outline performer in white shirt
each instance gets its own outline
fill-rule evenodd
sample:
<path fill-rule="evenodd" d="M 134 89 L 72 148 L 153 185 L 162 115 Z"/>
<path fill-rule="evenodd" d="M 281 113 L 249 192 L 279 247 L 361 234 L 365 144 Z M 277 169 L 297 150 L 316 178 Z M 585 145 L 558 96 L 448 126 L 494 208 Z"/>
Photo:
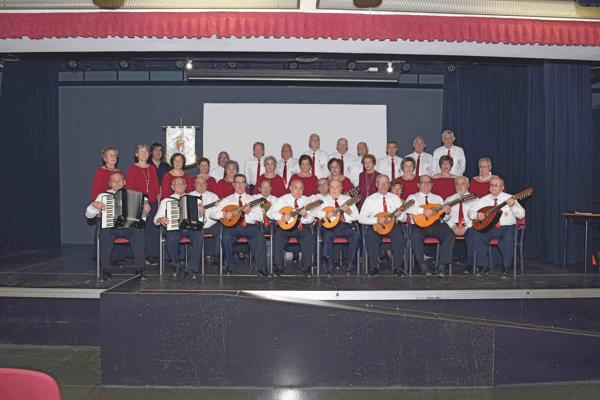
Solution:
<path fill-rule="evenodd" d="M 334 258 L 334 238 L 344 238 L 348 240 L 346 272 L 350 275 L 355 268 L 356 256 L 360 241 L 360 234 L 356 229 L 353 222 L 358 220 L 359 213 L 356 205 L 346 205 L 345 203 L 352 198 L 342 194 L 342 184 L 338 181 L 332 181 L 329 185 L 329 194 L 322 199 L 323 203 L 314 214 L 320 219 L 327 218 L 331 218 L 334 216 L 332 211 L 326 212 L 322 210 L 326 207 L 340 208 L 340 222 L 334 228 L 328 229 L 321 226 L 321 232 L 323 243 L 323 255 L 324 268 L 327 274 L 332 275 L 335 268 L 333 264 Z"/>
<path fill-rule="evenodd" d="M 425 228 L 418 227 L 411 218 L 412 222 L 411 229 L 411 245 L 417 264 L 424 275 L 429 278 L 432 274 L 428 267 L 424 262 L 424 239 L 428 237 L 435 237 L 440 241 L 439 262 L 437 274 L 441 277 L 445 277 L 445 272 L 448 265 L 451 261 L 455 238 L 454 232 L 448 226 L 439 219 L 431 225 Z M 428 204 L 443 204 L 443 199 L 439 196 L 431 193 L 433 181 L 429 175 L 423 175 L 419 177 L 419 192 L 411 195 L 406 200 L 414 200 L 415 204 L 406 211 L 412 216 L 417 215 L 424 215 L 430 218 L 433 214 L 432 209 L 423 208 L 420 206 Z M 451 210 L 449 206 L 444 206 L 444 213 L 449 214 Z"/>
<path fill-rule="evenodd" d="M 433 157 L 432 174 L 434 175 L 442 171 L 439 166 L 439 160 L 443 155 L 449 156 L 453 159 L 454 163 L 450 173 L 459 177 L 463 175 L 466 167 L 466 160 L 464 152 L 462 148 L 453 144 L 455 140 L 455 133 L 451 130 L 444 130 L 441 136 L 442 138 L 443 146 L 437 148 L 433 153 Z"/>
<path fill-rule="evenodd" d="M 101 277 L 101 281 L 109 280 L 112 276 L 110 261 L 111 254 L 114 246 L 114 240 L 119 237 L 124 237 L 128 239 L 134 256 L 134 266 L 136 275 L 140 275 L 142 279 L 146 279 L 144 274 L 145 260 L 145 233 L 144 229 L 132 228 L 102 228 L 99 230 L 100 264 L 102 273 Z M 101 202 L 103 194 L 101 193 L 96 198 L 86 209 L 85 216 L 90 219 L 98 216 L 105 210 L 106 205 Z M 111 174 L 109 180 L 110 189 L 106 192 L 113 194 L 124 187 L 125 181 L 123 173 L 119 171 Z M 144 210 L 147 214 L 151 211 L 150 206 L 146 205 Z"/>
<path fill-rule="evenodd" d="M 433 156 L 430 154 L 424 151 L 426 147 L 426 142 L 424 138 L 418 135 L 413 141 L 413 147 L 414 151 L 406 156 L 404 157 L 410 157 L 414 159 L 416 164 L 415 173 L 417 178 L 421 175 L 426 175 L 433 176 Z"/>
<path fill-rule="evenodd" d="M 344 176 L 349 178 L 354 186 L 358 186 L 358 176 L 362 169 L 362 165 L 359 159 L 350 153 L 348 151 L 348 140 L 345 138 L 339 138 L 336 145 L 337 152 L 330 154 L 329 157 L 330 160 L 335 158 L 341 160 L 341 172 Z"/>
<path fill-rule="evenodd" d="M 498 247 L 502 256 L 503 264 L 503 277 L 506 277 L 513 263 L 514 254 L 515 226 L 518 219 L 525 218 L 525 209 L 509 194 L 504 192 L 504 181 L 500 177 L 494 176 L 490 181 L 490 194 L 483 197 L 478 200 L 470 211 L 469 218 L 474 219 L 481 220 L 485 219 L 484 213 L 478 212 L 481 208 L 488 206 L 496 206 L 506 201 L 506 205 L 501 208 L 502 214 L 496 226 L 484 232 L 478 231 L 474 231 L 475 252 L 477 259 L 478 269 L 484 273 L 490 272 L 489 266 L 486 266 L 489 243 L 491 239 L 498 239 Z"/>
<path fill-rule="evenodd" d="M 310 202 L 323 199 L 330 194 L 330 182 L 328 178 L 322 178 L 318 180 L 317 185 L 318 193 L 308 197 Z"/>
<path fill-rule="evenodd" d="M 259 176 L 265 172 L 263 165 L 265 154 L 265 147 L 264 143 L 260 142 L 255 142 L 253 145 L 253 157 L 249 159 L 245 162 L 244 171 L 245 175 L 247 179 L 250 193 L 252 192 Z"/>
<path fill-rule="evenodd" d="M 367 144 L 368 143 L 360 141 L 362 142 L 358 142 L 356 147 L 356 151 L 359 162 L 363 163 L 362 162 L 362 159 L 364 155 L 369 154 L 369 149 Z"/>
<path fill-rule="evenodd" d="M 233 227 L 223 227 L 223 232 L 221 241 L 225 263 L 225 269 L 228 274 L 232 273 L 234 269 L 234 246 L 239 238 L 246 238 L 250 246 L 256 265 L 257 276 L 270 277 L 267 270 L 266 255 L 266 242 L 263 233 L 259 227 L 263 220 L 263 215 L 260 207 L 258 206 L 251 208 L 248 204 L 253 200 L 252 196 L 246 193 L 247 186 L 246 177 L 241 174 L 236 174 L 233 181 L 234 193 L 222 199 L 212 218 L 222 219 L 224 216 L 227 220 L 232 218 L 232 214 L 223 210 L 223 208 L 229 205 L 234 205 L 243 207 L 243 213 L 239 223 Z"/>
<path fill-rule="evenodd" d="M 218 153 L 217 164 L 210 172 L 210 176 L 214 178 L 217 182 L 222 179 L 223 179 L 225 175 L 225 171 L 224 167 L 230 160 L 229 154 L 225 150 Z"/>
<path fill-rule="evenodd" d="M 203 234 L 211 234 L 213 238 L 204 238 L 205 242 L 205 255 L 209 260 L 212 259 L 216 261 L 215 257 L 219 251 L 219 239 L 222 227 L 219 221 L 213 217 L 218 205 L 213 203 L 218 202 L 219 198 L 217 194 L 208 190 L 208 181 L 203 176 L 196 176 L 195 181 L 194 190 L 188 194 L 202 198 L 202 206 L 212 205 L 202 213 L 202 209 L 199 209 L 204 224 L 203 227 Z"/>
<path fill-rule="evenodd" d="M 191 243 L 188 264 L 192 274 L 192 279 L 197 279 L 197 275 L 199 271 L 200 260 L 203 244 L 203 234 L 201 230 L 176 230 L 165 232 L 166 243 L 169 266 L 172 269 L 173 277 L 177 277 L 179 270 L 182 265 L 179 263 L 180 253 L 179 241 L 184 237 L 190 238 Z M 167 226 L 170 222 L 166 215 L 167 208 L 173 202 L 177 202 L 182 196 L 186 194 L 186 180 L 182 177 L 175 177 L 171 183 L 171 187 L 174 193 L 167 197 L 161 200 L 156 214 L 154 218 L 154 224 L 157 225 Z M 199 214 L 204 215 L 205 211 L 203 206 L 199 206 Z"/>
<path fill-rule="evenodd" d="M 293 153 L 292 146 L 288 143 L 283 143 L 281 150 L 281 159 L 277 163 L 276 174 L 280 176 L 284 179 L 286 189 L 288 187 L 291 177 L 296 173 L 300 172 L 299 161 L 293 157 Z"/>
<path fill-rule="evenodd" d="M 260 208 L 263 214 L 263 222 L 261 226 L 263 232 L 268 233 L 270 232 L 271 221 L 269 219 L 266 215 L 267 210 L 277 201 L 277 197 L 271 194 L 272 187 L 270 181 L 266 180 L 263 180 L 260 185 L 259 191 L 260 192 L 252 196 L 252 200 L 263 198 L 267 200 Z"/>
<path fill-rule="evenodd" d="M 474 231 L 472 228 L 472 220 L 468 214 L 474 209 L 475 201 L 465 203 L 461 202 L 451 207 L 451 212 L 444 218 L 444 222 L 452 229 L 456 237 L 464 237 L 464 242 L 466 246 L 465 268 L 463 273 L 470 273 L 473 265 L 475 249 L 474 240 Z M 460 176 L 455 179 L 455 185 L 456 193 L 445 199 L 445 204 L 457 199 L 464 195 L 469 194 L 469 181 L 465 176 Z M 455 247 L 458 242 L 456 240 Z"/>
<path fill-rule="evenodd" d="M 397 151 L 397 143 L 394 141 L 388 141 L 386 148 L 386 155 L 378 160 L 376 164 L 376 170 L 382 174 L 387 175 L 390 179 L 392 181 L 401 176 L 400 168 L 402 159 L 396 155 Z"/>
<path fill-rule="evenodd" d="M 377 192 L 367 197 L 362 205 L 358 221 L 364 225 L 369 225 L 365 230 L 365 237 L 368 256 L 368 272 L 370 276 L 378 275 L 379 271 L 378 260 L 379 262 L 380 247 L 382 236 L 377 233 L 372 227 L 373 225 L 386 223 L 385 218 L 375 216 L 381 212 L 393 212 L 399 208 L 403 203 L 401 199 L 395 194 L 388 192 L 390 185 L 390 181 L 388 176 L 382 174 L 377 176 L 376 180 Z M 406 213 L 397 211 L 396 214 L 396 223 L 390 234 L 391 238 L 391 246 L 393 254 L 393 273 L 398 276 L 405 276 L 405 270 L 403 261 L 406 244 L 406 239 L 404 235 L 404 229 L 401 223 L 406 221 Z"/>
<path fill-rule="evenodd" d="M 282 220 L 287 222 L 291 219 L 289 214 L 284 215 L 279 211 L 285 207 L 291 207 L 296 210 L 299 210 L 299 221 L 295 227 L 290 230 L 285 230 L 281 229 L 277 226 L 274 227 L 273 248 L 273 275 L 280 276 L 283 272 L 284 249 L 290 238 L 296 238 L 300 246 L 302 257 L 303 272 L 306 277 L 312 277 L 313 255 L 314 237 L 311 229 L 311 225 L 315 218 L 314 214 L 304 208 L 310 201 L 309 198 L 303 195 L 303 182 L 295 179 L 290 182 L 290 193 L 279 198 L 271 207 L 267 213 L 267 215 L 271 220 L 276 221 Z"/>
<path fill-rule="evenodd" d="M 320 138 L 318 134 L 314 133 L 309 136 L 309 149 L 303 153 L 311 157 L 312 163 L 312 173 L 318 178 L 322 178 L 327 177 L 329 173 L 327 165 L 329 159 L 329 155 L 324 151 L 320 149 Z"/>

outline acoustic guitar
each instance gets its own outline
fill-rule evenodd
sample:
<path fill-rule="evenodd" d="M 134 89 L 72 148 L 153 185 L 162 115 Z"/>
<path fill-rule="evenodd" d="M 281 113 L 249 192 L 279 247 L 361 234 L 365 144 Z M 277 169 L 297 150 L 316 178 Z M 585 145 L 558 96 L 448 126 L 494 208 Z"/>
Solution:
<path fill-rule="evenodd" d="M 303 207 L 299 209 L 294 209 L 296 208 L 290 206 L 284 207 L 279 210 L 282 215 L 289 215 L 290 219 L 286 223 L 283 218 L 276 222 L 278 222 L 279 227 L 283 230 L 289 231 L 295 227 L 298 221 L 300 210 L 304 209 L 307 211 L 309 211 L 320 206 L 324 202 L 321 200 L 317 200 L 307 204 Z"/>
<path fill-rule="evenodd" d="M 240 221 L 244 214 L 243 209 L 247 206 L 245 205 L 240 206 L 233 204 L 224 207 L 222 211 L 224 212 L 222 213 L 229 212 L 233 213 L 231 219 L 226 219 L 224 216 L 221 221 L 224 227 L 233 227 L 237 225 Z M 247 205 L 251 208 L 261 205 L 267 200 L 264 197 L 253 200 L 249 203 Z"/>
<path fill-rule="evenodd" d="M 381 218 L 385 218 L 385 222 L 383 224 L 377 223 L 373 225 L 373 229 L 380 235 L 385 235 L 389 234 L 392 230 L 396 222 L 396 216 L 394 215 L 398 212 L 404 212 L 414 204 L 414 200 L 411 199 L 403 204 L 402 206 L 391 212 L 387 212 L 383 211 L 376 214 L 376 217 Z"/>
<path fill-rule="evenodd" d="M 456 199 L 444 204 L 424 204 L 419 207 L 425 209 L 429 209 L 433 211 L 433 216 L 427 217 L 422 214 L 416 214 L 411 216 L 416 225 L 422 228 L 425 228 L 430 226 L 434 223 L 439 220 L 444 213 L 443 210 L 445 206 L 451 207 L 462 202 L 463 203 L 469 202 L 478 199 L 474 194 L 466 194 L 461 196 Z"/>
<path fill-rule="evenodd" d="M 330 218 L 324 217 L 322 218 L 321 223 L 322 226 L 327 229 L 332 229 L 336 227 L 340 223 L 343 212 L 342 207 L 346 205 L 351 206 L 359 202 L 361 198 L 360 192 L 356 193 L 354 189 L 348 193 L 353 196 L 338 207 L 330 206 L 324 207 L 322 210 L 326 213 L 333 212 L 333 214 Z"/>
<path fill-rule="evenodd" d="M 488 230 L 492 227 L 496 225 L 500 219 L 502 215 L 501 209 L 506 205 L 507 201 L 505 201 L 495 206 L 488 206 L 481 208 L 478 213 L 484 213 L 484 220 L 479 220 L 477 219 L 473 220 L 473 228 L 478 231 L 484 232 Z M 522 191 L 510 197 L 509 199 L 521 200 L 529 196 L 533 193 L 533 187 L 528 187 Z"/>

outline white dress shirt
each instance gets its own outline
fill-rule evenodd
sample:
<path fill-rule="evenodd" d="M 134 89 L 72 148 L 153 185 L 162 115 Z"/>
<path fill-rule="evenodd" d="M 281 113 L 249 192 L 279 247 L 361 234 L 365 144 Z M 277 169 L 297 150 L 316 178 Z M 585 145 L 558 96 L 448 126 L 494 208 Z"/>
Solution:
<path fill-rule="evenodd" d="M 464 225 L 467 229 L 472 227 L 471 210 L 474 208 L 476 201 L 470 201 L 468 202 L 462 203 L 463 209 Z M 448 224 L 452 228 L 458 224 L 460 207 L 461 202 L 451 207 L 451 213 L 444 218 L 444 222 Z M 462 195 L 456 193 L 446 198 L 445 203 L 448 203 L 459 198 L 464 195 L 469 194 L 468 190 L 467 192 Z"/>
<path fill-rule="evenodd" d="M 376 170 L 382 174 L 387 175 L 391 181 L 392 179 L 392 171 L 391 167 L 392 163 L 392 157 L 387 155 L 377 160 L 376 166 Z M 394 164 L 395 174 L 394 178 L 399 178 L 401 175 L 401 170 L 400 170 L 402 159 L 397 156 L 393 156 Z"/>
<path fill-rule="evenodd" d="M 323 204 L 316 210 L 315 214 L 319 219 L 324 218 L 326 214 L 323 208 L 328 207 L 335 207 L 335 199 L 330 195 L 329 195 L 322 198 Z M 358 220 L 359 212 L 355 204 L 350 206 L 350 213 L 344 213 L 344 219 L 346 223 L 351 223 Z M 347 201 L 352 198 L 346 195 L 341 194 L 337 200 L 340 207 Z"/>
<path fill-rule="evenodd" d="M 466 166 L 466 160 L 464 152 L 462 148 L 454 145 L 449 149 L 444 146 L 438 147 L 433 153 L 432 176 L 442 171 L 439 166 L 439 159 L 443 156 L 448 154 L 448 150 L 450 150 L 450 155 L 453 160 L 453 166 L 450 172 L 457 176 L 463 176 Z"/>
<path fill-rule="evenodd" d="M 214 193 L 207 190 L 201 194 L 199 192 L 195 191 L 190 192 L 189 195 L 200 197 L 202 198 L 202 204 L 205 205 L 215 202 L 219 200 L 218 196 Z M 204 228 L 207 229 L 211 227 L 217 223 L 218 219 L 213 217 L 213 216 L 217 209 L 218 204 L 205 211 Z"/>
<path fill-rule="evenodd" d="M 383 198 L 385 197 L 387 209 L 387 212 L 393 212 L 403 205 L 403 201 L 396 195 L 389 192 L 383 195 L 377 191 L 366 198 L 361 208 L 358 220 L 361 224 L 368 225 L 373 225 L 377 223 L 377 219 L 376 214 L 384 211 L 383 204 Z M 402 222 L 406 221 L 406 213 L 403 211 L 396 220 Z"/>
<path fill-rule="evenodd" d="M 209 175 L 217 180 L 217 182 L 222 179 L 224 178 L 224 167 L 217 165 L 217 166 L 211 169 Z"/>
<path fill-rule="evenodd" d="M 287 166 L 287 175 L 284 179 L 286 188 L 288 187 L 289 181 L 294 174 L 300 172 L 299 160 L 292 157 L 286 161 L 282 159 L 278 160 L 276 168 L 275 173 L 283 178 L 284 176 L 283 172 L 284 170 L 284 166 Z"/>
<path fill-rule="evenodd" d="M 525 209 L 516 201 L 514 206 L 510 207 L 506 204 L 501 208 L 502 214 L 499 221 L 500 225 L 505 226 L 516 225 L 516 218 L 520 219 L 525 217 Z M 472 219 L 476 219 L 477 211 L 486 206 L 494 206 L 494 198 L 491 193 L 477 200 L 471 210 L 469 216 Z M 501 192 L 497 198 L 497 203 L 498 205 L 513 196 L 507 193 Z"/>
<path fill-rule="evenodd" d="M 417 165 L 417 161 L 420 155 L 420 161 L 418 164 L 419 166 L 419 171 L 414 170 L 417 176 L 426 175 L 433 176 L 433 157 L 430 153 L 422 152 L 419 156 L 416 152 L 412 152 L 404 157 L 412 157 L 415 161 L 415 169 Z"/>
<path fill-rule="evenodd" d="M 313 165 L 313 169 L 317 178 L 325 178 L 329 176 L 329 171 L 327 166 L 329 159 L 329 155 L 324 151 L 320 149 L 314 151 L 309 148 L 309 149 L 302 154 L 308 155 L 312 159 L 314 153 L 315 161 L 315 165 Z"/>
<path fill-rule="evenodd" d="M 253 200 L 253 196 L 246 193 L 240 194 L 234 193 L 221 200 L 221 201 L 212 215 L 212 218 L 217 219 L 223 219 L 223 208 L 229 205 L 239 206 L 239 199 L 241 195 L 242 204 L 245 206 Z M 247 224 L 263 223 L 263 217 L 262 210 L 260 206 L 256 206 L 251 209 L 250 213 L 244 215 L 245 220 Z"/>
<path fill-rule="evenodd" d="M 272 220 L 279 220 L 283 217 L 279 210 L 285 207 L 290 207 L 294 208 L 294 201 L 295 199 L 291 193 L 289 193 L 277 199 L 277 200 L 271 207 L 267 213 L 267 216 Z M 312 223 L 315 217 L 314 213 L 316 209 L 312 209 L 314 210 L 309 211 L 306 216 L 301 218 L 301 224 L 308 224 Z M 300 209 L 306 205 L 312 202 L 310 198 L 303 195 L 297 200 L 298 208 Z"/>
<path fill-rule="evenodd" d="M 260 163 L 260 175 L 264 174 L 265 170 L 264 163 L 264 156 L 260 157 L 260 159 L 253 157 L 249 159 L 245 162 L 244 171 L 247 181 L 248 185 L 255 185 L 258 177 L 257 172 L 258 166 Z"/>
<path fill-rule="evenodd" d="M 264 198 L 271 204 L 271 207 L 274 205 L 278 198 L 275 196 L 274 197 L 271 193 L 268 197 L 267 195 L 266 197 L 259 193 L 252 196 L 252 198 L 253 200 L 257 199 Z M 266 212 L 263 207 L 260 207 L 261 210 L 263 214 L 264 217 L 266 213 Z"/>
<path fill-rule="evenodd" d="M 337 158 L 338 159 L 343 159 L 344 168 L 343 175 L 349 178 L 354 186 L 358 186 L 359 182 L 359 175 L 362 170 L 362 165 L 359 159 L 355 156 L 348 152 L 343 155 L 338 152 L 334 153 L 330 154 L 329 159 Z"/>
<path fill-rule="evenodd" d="M 431 204 L 444 204 L 443 199 L 438 195 L 432 193 L 426 194 L 422 192 L 418 192 L 411 195 L 405 201 L 414 200 L 415 202 L 407 211 L 408 214 L 414 215 L 423 214 L 424 208 L 420 207 L 426 203 Z M 414 220 L 410 222 L 414 224 Z"/>
<path fill-rule="evenodd" d="M 101 210 L 96 209 L 91 203 L 90 204 L 86 209 L 85 214 L 86 218 L 90 219 L 93 218 L 97 217 L 101 212 Z M 96 197 L 95 201 L 98 202 L 102 200 L 103 194 L 103 192 Z M 105 191 L 113 194 L 117 193 L 114 190 L 110 189 Z"/>
<path fill-rule="evenodd" d="M 169 196 L 161 200 L 153 221 L 155 225 L 160 225 L 159 219 L 167 216 L 166 215 L 167 204 L 174 201 L 178 200 L 182 197 L 181 196 L 175 193 L 174 193 Z"/>

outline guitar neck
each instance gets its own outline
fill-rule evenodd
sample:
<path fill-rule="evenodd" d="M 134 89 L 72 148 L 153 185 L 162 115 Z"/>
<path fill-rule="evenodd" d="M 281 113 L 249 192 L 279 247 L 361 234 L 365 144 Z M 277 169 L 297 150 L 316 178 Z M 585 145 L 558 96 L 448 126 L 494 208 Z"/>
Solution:
<path fill-rule="evenodd" d="M 205 209 L 208 209 L 216 206 L 220 201 L 218 200 L 213 202 L 212 202 L 205 205 L 204 206 Z"/>

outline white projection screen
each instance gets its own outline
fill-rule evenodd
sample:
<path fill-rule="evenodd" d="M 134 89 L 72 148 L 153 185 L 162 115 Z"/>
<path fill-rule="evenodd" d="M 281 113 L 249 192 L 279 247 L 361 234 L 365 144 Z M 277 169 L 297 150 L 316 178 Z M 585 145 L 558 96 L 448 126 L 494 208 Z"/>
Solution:
<path fill-rule="evenodd" d="M 223 103 L 205 103 L 204 108 L 203 133 L 203 153 L 209 155 L 211 159 L 215 159 L 219 151 L 227 150 L 231 159 L 239 162 L 242 170 L 245 161 L 252 156 L 252 144 L 258 141 L 265 142 L 265 155 L 272 155 L 279 159 L 281 155 L 281 145 L 286 142 L 292 145 L 295 158 L 308 149 L 308 138 L 311 133 L 319 133 L 321 140 L 321 148 L 328 153 L 335 153 L 337 138 L 346 137 L 349 142 L 349 152 L 356 155 L 356 144 L 361 141 L 367 142 L 371 153 L 378 157 L 384 156 L 387 137 L 386 105 L 313 104 Z"/>

